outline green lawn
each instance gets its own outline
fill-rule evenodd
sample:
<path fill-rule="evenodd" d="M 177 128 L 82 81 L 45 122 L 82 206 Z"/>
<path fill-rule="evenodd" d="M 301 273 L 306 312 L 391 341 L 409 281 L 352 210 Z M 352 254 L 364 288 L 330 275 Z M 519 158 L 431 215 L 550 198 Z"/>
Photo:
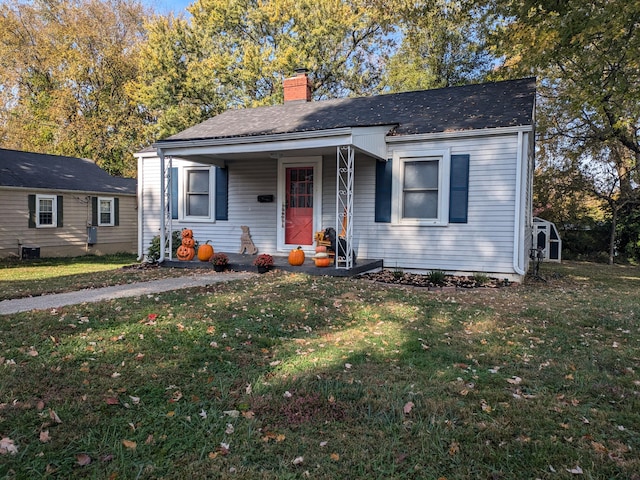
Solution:
<path fill-rule="evenodd" d="M 51 258 L 23 261 L 12 259 L 0 259 L 0 300 L 20 298 L 51 293 L 59 293 L 88 288 L 95 288 L 180 275 L 187 275 L 194 272 L 188 268 L 179 270 L 162 268 L 150 265 L 146 266 L 137 263 L 135 255 L 121 254 L 101 256 L 85 256 L 69 258 Z"/>
<path fill-rule="evenodd" d="M 532 281 L 507 288 L 438 293 L 373 283 L 364 280 L 327 278 L 274 272 L 246 280 L 140 298 L 63 308 L 56 311 L 0 316 L 0 453 L 0 478 L 200 479 L 211 478 L 266 479 L 312 478 L 433 479 L 640 479 L 640 268 L 569 263 L 561 266 L 542 265 L 547 282 Z"/>

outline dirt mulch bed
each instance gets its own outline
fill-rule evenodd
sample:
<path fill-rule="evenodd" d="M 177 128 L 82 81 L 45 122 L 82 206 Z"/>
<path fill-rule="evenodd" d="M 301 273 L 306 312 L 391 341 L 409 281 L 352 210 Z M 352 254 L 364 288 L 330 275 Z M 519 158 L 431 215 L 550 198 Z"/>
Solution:
<path fill-rule="evenodd" d="M 462 276 L 445 275 L 441 281 L 433 282 L 433 275 L 400 272 L 389 270 L 383 270 L 379 272 L 363 274 L 360 278 L 383 283 L 419 287 L 423 287 L 432 290 L 471 289 L 476 288 L 498 288 L 513 285 L 506 279 L 500 279 L 484 277 Z"/>

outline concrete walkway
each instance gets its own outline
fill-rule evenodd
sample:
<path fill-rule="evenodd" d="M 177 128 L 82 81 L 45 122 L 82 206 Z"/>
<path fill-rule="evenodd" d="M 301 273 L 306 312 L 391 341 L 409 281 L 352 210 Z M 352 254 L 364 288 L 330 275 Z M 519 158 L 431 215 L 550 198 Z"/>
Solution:
<path fill-rule="evenodd" d="M 56 294 L 52 294 L 18 299 L 0 301 L 0 315 L 5 315 L 35 310 L 43 310 L 57 308 L 69 305 L 103 301 L 117 298 L 134 297 L 187 288 L 205 286 L 222 282 L 247 278 L 257 274 L 246 272 L 226 272 L 224 273 L 216 273 L 194 276 L 162 279 L 153 281 L 136 283 Z"/>

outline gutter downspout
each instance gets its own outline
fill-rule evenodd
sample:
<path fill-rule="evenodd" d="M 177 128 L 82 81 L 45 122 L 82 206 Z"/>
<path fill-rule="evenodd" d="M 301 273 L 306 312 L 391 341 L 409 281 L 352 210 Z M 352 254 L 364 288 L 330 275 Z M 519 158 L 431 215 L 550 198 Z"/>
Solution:
<path fill-rule="evenodd" d="M 144 203 L 143 196 L 143 183 L 144 179 L 143 168 L 143 158 L 140 156 L 137 163 L 138 178 L 137 187 L 137 211 L 138 223 L 137 227 L 138 235 L 138 254 L 137 261 L 140 262 L 144 259 L 143 244 L 143 231 L 142 227 L 143 223 L 143 207 Z"/>
<path fill-rule="evenodd" d="M 523 234 L 522 215 L 522 195 L 523 189 L 522 184 L 523 172 L 523 168 L 522 164 L 523 160 L 523 131 L 518 132 L 516 166 L 516 188 L 517 188 L 515 200 L 514 237 L 513 262 L 513 268 L 516 273 L 523 276 L 526 274 L 526 270 L 521 266 L 521 242 Z"/>
<path fill-rule="evenodd" d="M 160 160 L 161 191 L 160 200 L 160 251 L 158 263 L 163 263 L 165 259 L 165 242 L 166 238 L 165 223 L 164 219 L 166 206 L 165 203 L 165 190 L 166 186 L 165 171 L 165 157 L 162 148 L 157 150 Z"/>

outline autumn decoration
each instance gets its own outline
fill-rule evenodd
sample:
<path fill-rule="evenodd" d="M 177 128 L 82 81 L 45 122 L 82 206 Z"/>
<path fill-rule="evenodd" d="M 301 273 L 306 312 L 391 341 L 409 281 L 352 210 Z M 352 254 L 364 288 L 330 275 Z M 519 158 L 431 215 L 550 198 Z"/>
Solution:
<path fill-rule="evenodd" d="M 201 262 L 206 262 L 210 260 L 214 254 L 214 249 L 212 245 L 210 245 L 210 240 L 207 240 L 205 243 L 199 246 L 197 253 L 198 260 L 203 261 Z"/>
<path fill-rule="evenodd" d="M 303 265 L 305 258 L 305 254 L 300 245 L 296 248 L 291 250 L 288 257 L 288 261 L 290 265 L 295 266 L 299 266 Z"/>
<path fill-rule="evenodd" d="M 316 253 L 316 254 L 313 258 L 316 267 L 329 267 L 331 263 L 331 259 L 326 252 L 319 252 L 321 253 Z"/>
<path fill-rule="evenodd" d="M 176 253 L 177 258 L 182 261 L 188 261 L 192 260 L 195 256 L 195 242 L 193 238 L 193 234 L 192 230 L 188 229 L 184 229 L 182 232 L 182 244 L 177 248 Z"/>
<path fill-rule="evenodd" d="M 272 255 L 268 254 L 261 254 L 256 257 L 253 263 L 258 269 L 258 273 L 263 273 L 269 270 L 274 264 L 274 260 Z"/>

